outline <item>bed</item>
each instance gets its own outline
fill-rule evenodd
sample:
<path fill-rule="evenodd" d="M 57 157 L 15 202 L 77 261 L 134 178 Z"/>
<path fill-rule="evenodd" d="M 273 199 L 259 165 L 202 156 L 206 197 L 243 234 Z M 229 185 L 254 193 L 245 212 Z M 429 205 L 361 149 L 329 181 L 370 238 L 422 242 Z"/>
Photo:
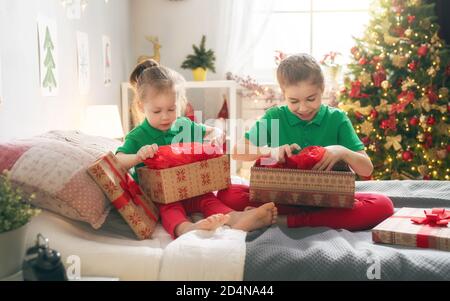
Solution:
<path fill-rule="evenodd" d="M 370 231 L 354 232 L 324 228 L 307 228 L 291 229 L 275 226 L 263 230 L 247 233 L 223 227 L 215 232 L 193 231 L 173 241 L 159 224 L 152 240 L 137 241 L 131 231 L 116 212 L 111 212 L 102 228 L 95 231 L 87 224 L 66 219 L 52 213 L 45 211 L 32 221 L 28 238 L 28 245 L 32 244 L 37 233 L 42 233 L 50 239 L 51 246 L 61 252 L 64 262 L 71 255 L 79 256 L 81 265 L 81 276 L 86 277 L 111 277 L 123 280 L 369 280 L 373 279 L 390 280 L 450 280 L 450 252 L 389 245 L 380 245 L 372 243 Z M 436 207 L 450 208 L 450 181 L 370 181 L 357 183 L 357 191 L 367 191 L 385 193 L 393 199 L 396 208 L 407 207 L 427 208 Z M 246 183 L 243 179 L 233 177 L 232 183 Z M 380 267 L 378 274 L 372 270 L 374 266 Z"/>

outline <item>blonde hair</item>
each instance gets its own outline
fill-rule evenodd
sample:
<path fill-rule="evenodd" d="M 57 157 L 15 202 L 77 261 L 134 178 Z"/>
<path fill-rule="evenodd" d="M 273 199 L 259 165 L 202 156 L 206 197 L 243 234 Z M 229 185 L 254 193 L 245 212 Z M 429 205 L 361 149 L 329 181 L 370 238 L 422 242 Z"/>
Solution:
<path fill-rule="evenodd" d="M 288 57 L 281 62 L 277 70 L 277 79 L 281 88 L 285 88 L 285 87 L 298 84 L 299 82 L 306 81 L 319 87 L 324 91 L 324 76 L 320 67 L 320 66 L 314 58 L 308 54 L 300 53 Z"/>
<path fill-rule="evenodd" d="M 181 74 L 169 68 L 163 66 L 154 60 L 150 59 L 144 61 L 137 65 L 131 74 L 129 80 L 135 92 L 135 102 L 142 102 L 146 97 L 146 92 L 148 87 L 152 87 L 158 93 L 164 93 L 168 91 L 175 91 L 176 95 L 177 116 L 183 115 L 185 110 L 187 100 L 186 99 L 186 95 L 184 87 L 185 80 Z"/>

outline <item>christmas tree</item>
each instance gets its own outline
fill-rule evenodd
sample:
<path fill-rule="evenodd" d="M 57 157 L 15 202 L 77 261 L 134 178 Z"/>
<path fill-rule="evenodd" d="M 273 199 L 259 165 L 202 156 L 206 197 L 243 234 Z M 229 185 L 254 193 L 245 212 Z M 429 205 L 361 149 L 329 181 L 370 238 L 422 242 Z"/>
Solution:
<path fill-rule="evenodd" d="M 56 67 L 53 57 L 54 44 L 53 44 L 49 29 L 47 26 L 45 35 L 44 48 L 46 52 L 46 57 L 44 61 L 44 65 L 46 69 L 46 74 L 43 82 L 43 86 L 44 88 L 48 88 L 51 93 L 52 89 L 52 88 L 56 88 L 57 86 L 56 80 L 53 71 Z"/>
<path fill-rule="evenodd" d="M 450 151 L 449 138 L 449 91 L 450 61 L 448 48 L 438 35 L 439 27 L 436 22 L 433 4 L 426 4 L 419 0 L 380 0 L 374 9 L 368 26 L 362 38 L 355 38 L 356 45 L 351 50 L 352 60 L 348 67 L 349 71 L 345 79 L 345 85 L 339 93 L 339 107 L 347 113 L 374 164 L 373 179 L 420 179 L 449 180 L 449 162 L 448 155 Z"/>

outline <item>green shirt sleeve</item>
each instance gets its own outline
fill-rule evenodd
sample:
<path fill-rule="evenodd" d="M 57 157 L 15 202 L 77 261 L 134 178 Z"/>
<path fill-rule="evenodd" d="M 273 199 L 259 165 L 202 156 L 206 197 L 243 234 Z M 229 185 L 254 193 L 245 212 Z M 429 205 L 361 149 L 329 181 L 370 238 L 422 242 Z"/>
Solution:
<path fill-rule="evenodd" d="M 117 149 L 116 154 L 118 153 L 131 154 L 136 154 L 139 150 L 140 146 L 138 142 L 134 139 L 131 137 L 126 137 L 126 138 L 123 145 Z"/>
<path fill-rule="evenodd" d="M 343 120 L 344 118 L 344 120 L 339 127 L 338 132 L 338 144 L 343 146 L 353 151 L 359 151 L 364 150 L 364 145 L 359 138 L 356 133 L 351 122 L 348 117 L 344 114 Z"/>
<path fill-rule="evenodd" d="M 255 123 L 249 131 L 245 133 L 245 138 L 249 141 L 254 145 L 259 147 L 264 146 L 271 146 L 271 142 L 270 139 L 271 135 L 270 126 L 272 118 L 270 111 L 267 111 L 264 116 Z"/>

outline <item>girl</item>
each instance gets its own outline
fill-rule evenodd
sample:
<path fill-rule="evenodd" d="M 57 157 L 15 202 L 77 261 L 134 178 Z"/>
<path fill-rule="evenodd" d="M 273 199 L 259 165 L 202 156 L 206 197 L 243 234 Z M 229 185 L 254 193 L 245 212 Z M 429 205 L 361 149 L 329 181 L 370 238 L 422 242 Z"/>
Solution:
<path fill-rule="evenodd" d="M 309 146 L 322 146 L 326 148 L 326 152 L 322 160 L 314 166 L 313 170 L 331 170 L 338 161 L 343 160 L 358 174 L 366 177 L 371 175 L 373 168 L 371 161 L 365 152 L 363 143 L 359 139 L 348 117 L 341 110 L 324 105 L 321 98 L 324 90 L 324 78 L 320 67 L 312 57 L 306 54 L 297 54 L 289 57 L 281 62 L 277 71 L 277 78 L 287 105 L 270 109 L 266 113 L 245 135 L 245 142 L 239 146 L 235 146 L 233 152 L 233 159 L 237 160 L 252 161 L 261 158 L 269 164 L 276 162 L 283 162 L 286 156 L 291 157 L 293 151 Z M 286 206 L 278 205 L 279 213 L 287 216 L 280 217 L 278 222 L 290 227 L 315 226 L 327 226 L 333 228 L 341 228 L 353 231 L 368 229 L 376 225 L 393 214 L 393 205 L 390 199 L 385 196 L 371 193 L 355 193 L 356 202 L 353 209 L 326 209 Z M 221 191 L 216 196 L 226 204 L 236 210 L 243 210 L 249 206 L 258 206 L 258 203 L 249 203 L 248 187 L 242 186 L 233 186 L 227 190 Z M 272 126 L 274 120 L 277 127 Z"/>
<path fill-rule="evenodd" d="M 203 142 L 204 136 L 212 136 L 211 139 L 220 143 L 223 138 L 216 129 L 195 123 L 184 117 L 177 118 L 177 110 L 181 111 L 180 103 L 183 99 L 184 92 L 179 85 L 183 80 L 181 76 L 171 69 L 161 66 L 153 60 L 147 60 L 137 66 L 130 76 L 130 82 L 136 91 L 138 106 L 145 116 L 144 122 L 128 134 L 123 145 L 117 151 L 117 157 L 119 161 L 127 170 L 133 167 L 139 168 L 144 166 L 143 161 L 154 156 L 157 152 L 159 146 L 172 144 L 173 139 L 181 136 L 185 138 L 183 142 Z M 165 229 L 175 238 L 189 231 L 196 230 L 213 230 L 225 224 L 244 231 L 250 231 L 271 225 L 276 221 L 277 211 L 273 203 L 269 203 L 256 209 L 243 212 L 237 212 L 226 206 L 212 193 L 204 195 L 167 205 L 159 205 L 162 223 Z M 206 217 L 195 224 L 188 220 L 187 215 L 195 212 L 201 212 Z M 137 180 L 135 171 L 132 176 Z"/>

